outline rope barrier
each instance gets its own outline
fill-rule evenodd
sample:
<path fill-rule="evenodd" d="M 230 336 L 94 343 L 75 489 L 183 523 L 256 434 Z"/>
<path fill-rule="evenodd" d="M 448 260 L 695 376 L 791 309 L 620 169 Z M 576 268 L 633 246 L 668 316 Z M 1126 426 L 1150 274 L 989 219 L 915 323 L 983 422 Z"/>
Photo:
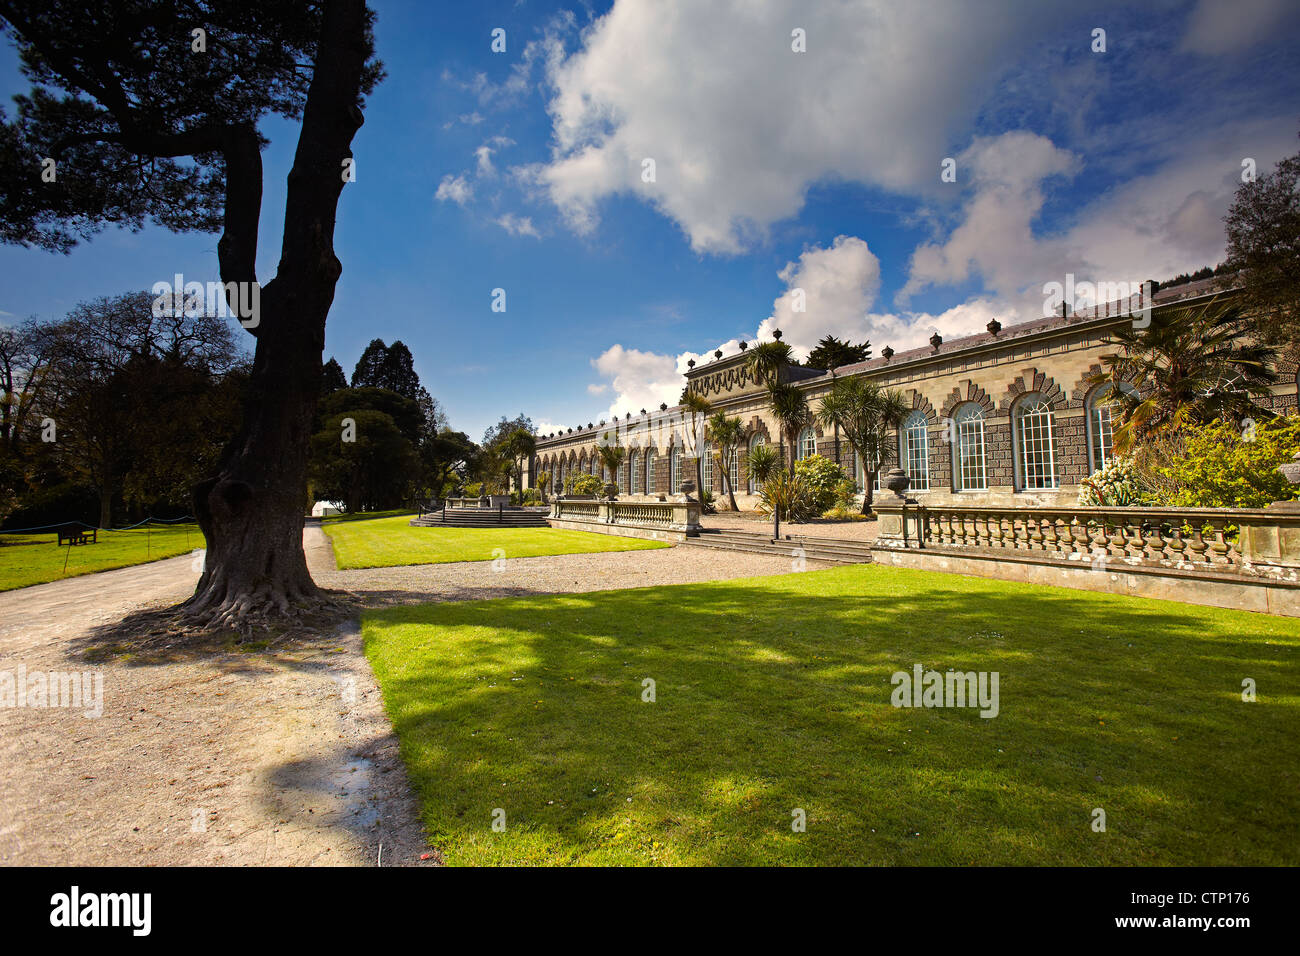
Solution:
<path fill-rule="evenodd" d="M 55 530 L 72 525 L 79 525 L 87 529 L 98 530 L 105 532 L 122 532 L 132 530 L 148 524 L 172 524 L 196 521 L 195 516 L 184 516 L 179 518 L 171 519 L 148 518 L 135 524 L 116 528 L 103 528 L 77 520 L 61 522 L 54 524 L 21 529 L 10 529 L 0 530 L 0 534 L 13 534 L 36 533 Z"/>

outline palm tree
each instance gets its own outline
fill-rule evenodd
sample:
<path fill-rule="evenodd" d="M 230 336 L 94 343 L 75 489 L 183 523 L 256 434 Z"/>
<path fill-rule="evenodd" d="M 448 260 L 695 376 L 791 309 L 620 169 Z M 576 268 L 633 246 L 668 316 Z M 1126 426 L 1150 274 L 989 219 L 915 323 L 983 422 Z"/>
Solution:
<path fill-rule="evenodd" d="M 1120 346 L 1117 352 L 1101 356 L 1102 371 L 1090 377 L 1089 385 L 1113 384 L 1111 400 L 1118 410 L 1121 424 L 1114 431 L 1115 451 L 1127 454 L 1137 444 L 1164 431 L 1223 418 L 1239 418 L 1269 414 L 1255 402 L 1269 395 L 1268 386 L 1278 379 L 1271 369 L 1277 357 L 1276 349 L 1251 339 L 1251 327 L 1238 306 L 1226 305 L 1216 298 L 1201 306 L 1186 307 L 1152 319 L 1146 328 L 1124 328 L 1111 334 L 1110 342 Z"/>
<path fill-rule="evenodd" d="M 759 385 L 772 385 L 780 381 L 781 374 L 790 362 L 791 348 L 787 343 L 778 340 L 758 344 L 747 350 L 744 369 Z"/>
<path fill-rule="evenodd" d="M 812 425 L 814 418 L 803 392 L 790 383 L 768 383 L 769 398 L 774 416 L 778 421 L 782 434 L 790 440 L 790 467 L 792 474 L 796 455 L 798 435 L 803 429 Z"/>
<path fill-rule="evenodd" d="M 680 403 L 689 414 L 688 418 L 691 440 L 695 453 L 696 489 L 703 502 L 702 471 L 700 449 L 700 429 L 707 417 L 712 411 L 712 404 L 700 394 L 689 389 L 685 389 L 682 393 Z"/>
<path fill-rule="evenodd" d="M 618 471 L 624 460 L 626 453 L 625 448 L 616 443 L 611 445 L 607 444 L 599 444 L 597 450 L 603 464 L 610 474 L 610 481 L 618 485 Z"/>
<path fill-rule="evenodd" d="M 756 488 L 761 488 L 779 467 L 780 463 L 776 450 L 771 444 L 763 443 L 752 447 L 749 452 L 747 460 L 747 471 L 753 477 Z"/>
<path fill-rule="evenodd" d="M 518 479 L 520 495 L 522 501 L 523 483 L 523 467 L 525 461 L 532 458 L 536 450 L 536 438 L 531 432 L 523 428 L 518 428 L 509 433 L 503 443 L 502 449 L 510 458 L 513 465 Z"/>
<path fill-rule="evenodd" d="M 738 454 L 738 448 L 744 439 L 744 425 L 739 417 L 728 418 L 725 413 L 719 412 L 711 417 L 708 423 L 708 431 L 713 441 L 717 446 L 724 489 L 727 493 L 731 510 L 738 511 L 733 488 L 730 481 L 729 464 L 733 455 Z"/>
<path fill-rule="evenodd" d="M 911 409 L 903 394 L 895 390 L 887 390 L 861 377 L 837 378 L 824 398 L 817 416 L 822 425 L 834 425 L 843 433 L 863 463 L 865 489 L 862 513 L 869 516 L 873 499 L 873 486 L 880 469 L 893 454 L 895 442 L 888 441 L 891 430 L 896 429 Z"/>

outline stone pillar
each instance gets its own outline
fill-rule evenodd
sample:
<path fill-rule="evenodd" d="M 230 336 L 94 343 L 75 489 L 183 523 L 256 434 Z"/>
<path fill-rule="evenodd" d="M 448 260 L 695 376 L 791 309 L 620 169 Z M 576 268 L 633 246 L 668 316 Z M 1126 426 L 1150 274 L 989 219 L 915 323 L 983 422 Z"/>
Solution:
<path fill-rule="evenodd" d="M 910 480 L 902 468 L 895 467 L 890 470 L 881 482 L 882 492 L 873 503 L 873 509 L 878 517 L 878 531 L 875 542 L 878 546 L 896 548 L 924 548 L 922 510 L 916 501 L 904 495 Z"/>

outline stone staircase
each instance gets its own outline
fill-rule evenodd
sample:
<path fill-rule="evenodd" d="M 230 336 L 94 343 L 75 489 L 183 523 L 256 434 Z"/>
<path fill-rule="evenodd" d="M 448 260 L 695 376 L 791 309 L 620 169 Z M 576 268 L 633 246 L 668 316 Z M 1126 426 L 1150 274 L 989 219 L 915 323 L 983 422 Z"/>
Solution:
<path fill-rule="evenodd" d="M 549 509 L 545 507 L 508 508 L 451 508 L 423 514 L 411 520 L 409 524 L 414 527 L 506 528 L 549 527 L 546 519 Z"/>
<path fill-rule="evenodd" d="M 872 547 L 866 542 L 824 537 L 784 535 L 777 541 L 768 533 L 731 529 L 702 529 L 698 536 L 687 538 L 685 546 L 699 547 L 774 555 L 792 559 L 799 556 L 794 552 L 802 548 L 802 557 L 812 560 L 840 564 L 859 564 L 872 562 Z"/>

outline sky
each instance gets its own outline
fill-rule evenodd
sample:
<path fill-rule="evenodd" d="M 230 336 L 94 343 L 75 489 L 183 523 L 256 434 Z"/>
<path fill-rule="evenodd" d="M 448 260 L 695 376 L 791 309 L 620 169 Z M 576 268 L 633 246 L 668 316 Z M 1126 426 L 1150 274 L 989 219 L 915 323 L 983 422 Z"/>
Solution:
<path fill-rule="evenodd" d="M 626 0 L 569 3 L 372 1 L 386 78 L 370 96 L 355 144 L 356 176 L 341 197 L 335 244 L 344 269 L 327 325 L 326 349 L 349 373 L 368 340 L 405 341 L 423 382 L 457 428 L 476 438 L 501 416 L 530 415 L 542 433 L 677 401 L 686 364 L 781 332 L 801 355 L 826 333 L 897 350 L 982 329 L 995 316 L 1005 325 L 1042 316 L 1049 282 L 1140 282 L 1216 264 L 1224 257 L 1223 217 L 1248 166 L 1263 174 L 1300 146 L 1300 5 L 1291 0 L 1150 0 L 1134 4 L 1005 0 Z M 108 229 L 67 256 L 0 245 L 0 323 L 61 317 L 83 300 L 143 289 L 181 273 L 188 282 L 217 280 L 216 236 Z M 263 120 L 265 182 L 257 273 L 264 283 L 274 275 L 297 124 Z M 0 47 L 0 98 L 25 90 L 12 47 Z"/>

